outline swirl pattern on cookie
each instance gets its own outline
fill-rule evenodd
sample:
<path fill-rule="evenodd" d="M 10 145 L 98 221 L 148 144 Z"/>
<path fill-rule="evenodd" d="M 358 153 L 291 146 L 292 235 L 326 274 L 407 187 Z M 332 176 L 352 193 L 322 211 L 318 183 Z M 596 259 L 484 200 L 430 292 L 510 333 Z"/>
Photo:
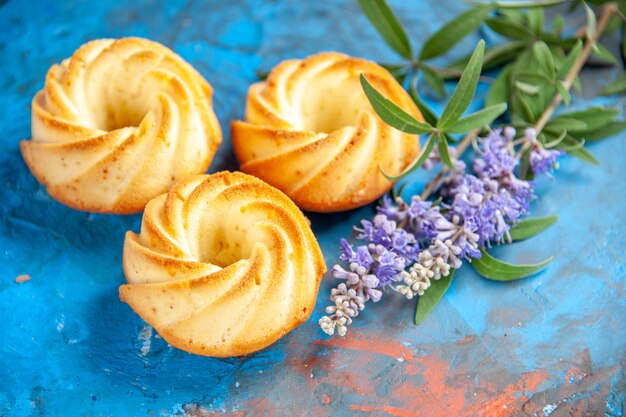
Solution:
<path fill-rule="evenodd" d="M 120 297 L 173 346 L 192 353 L 217 357 L 244 355 L 261 349 L 276 341 L 308 318 L 314 306 L 320 281 L 326 269 L 321 251 L 305 217 L 290 199 L 281 192 L 256 178 L 242 173 L 221 172 L 213 175 L 192 176 L 175 183 L 169 192 L 150 201 L 146 207 L 140 234 L 127 232 L 123 255 L 124 270 L 128 283 L 120 287 Z"/>
<path fill-rule="evenodd" d="M 212 88 L 194 68 L 171 50 L 155 42 L 138 38 L 124 38 L 119 40 L 105 39 L 92 41 L 80 47 L 72 56 L 48 71 L 43 89 L 37 93 L 32 102 L 32 140 L 22 141 L 21 148 L 24 158 L 32 173 L 53 198 L 70 207 L 85 211 L 123 214 L 141 211 L 150 199 L 167 190 L 173 181 L 186 175 L 203 173 L 208 167 L 221 140 L 221 129 L 212 108 Z"/>
<path fill-rule="evenodd" d="M 370 83 L 388 98 L 418 120 L 423 121 L 422 115 L 410 97 L 387 70 L 372 62 L 333 52 L 318 54 L 305 59 L 284 61 L 273 69 L 266 81 L 252 85 L 248 94 L 245 120 L 232 123 L 233 146 L 242 170 L 258 177 L 283 191 L 303 209 L 320 212 L 342 211 L 365 205 L 382 196 L 393 184 L 380 173 L 380 167 L 387 173 L 397 175 L 409 165 L 419 153 L 419 143 L 416 136 L 406 134 L 390 127 L 377 116 L 363 91 L 358 77 L 363 73 Z"/>

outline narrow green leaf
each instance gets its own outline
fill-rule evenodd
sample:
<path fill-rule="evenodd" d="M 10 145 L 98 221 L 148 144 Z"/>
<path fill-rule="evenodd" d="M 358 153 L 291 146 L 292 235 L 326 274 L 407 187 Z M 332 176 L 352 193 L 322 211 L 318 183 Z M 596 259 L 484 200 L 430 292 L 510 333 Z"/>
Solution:
<path fill-rule="evenodd" d="M 559 135 L 554 137 L 555 138 L 549 141 L 545 141 L 543 144 L 544 148 L 550 149 L 555 147 L 559 145 L 566 137 L 568 133 L 567 130 L 563 130 Z M 548 132 L 544 130 L 545 133 L 548 134 Z"/>
<path fill-rule="evenodd" d="M 534 109 L 526 98 L 518 90 L 516 92 L 515 90 L 514 101 L 516 105 L 516 109 L 519 105 L 519 114 L 523 119 L 525 121 L 531 123 L 535 123 L 537 119 L 536 113 L 540 113 Z M 514 114 L 517 115 L 517 110 Z"/>
<path fill-rule="evenodd" d="M 475 30 L 484 22 L 492 8 L 491 6 L 478 6 L 470 9 L 459 15 L 445 24 L 434 34 L 427 39 L 420 54 L 420 60 L 430 59 L 441 55 L 446 52 L 462 39 Z"/>
<path fill-rule="evenodd" d="M 577 92 L 580 94 L 581 92 L 582 94 L 582 85 L 579 77 L 576 77 L 573 82 L 572 84 L 572 88 Z"/>
<path fill-rule="evenodd" d="M 445 82 L 442 76 L 437 72 L 430 67 L 423 64 L 421 67 L 424 80 L 432 89 L 437 95 L 441 97 L 445 95 Z"/>
<path fill-rule="evenodd" d="M 530 95 L 534 95 L 538 94 L 540 90 L 541 90 L 539 86 L 519 81 L 515 81 L 514 83 L 517 89 L 526 94 Z"/>
<path fill-rule="evenodd" d="M 450 168 L 454 170 L 454 165 L 449 152 L 449 148 L 447 143 L 446 138 L 443 134 L 437 134 L 437 143 L 440 157 L 442 162 Z"/>
<path fill-rule="evenodd" d="M 565 139 L 558 145 L 558 149 L 564 150 L 569 153 L 576 151 L 584 147 L 585 141 L 584 139 L 576 139 L 570 135 L 566 135 Z"/>
<path fill-rule="evenodd" d="M 521 51 L 527 46 L 527 42 L 523 41 L 514 40 L 488 48 L 485 51 L 482 70 L 484 71 L 507 63 L 516 58 Z M 471 54 L 453 62 L 449 67 L 453 69 L 461 70 L 465 67 L 471 56 Z"/>
<path fill-rule="evenodd" d="M 596 18 L 595 14 L 591 8 L 587 4 L 584 0 L 582 2 L 586 15 L 587 19 L 586 28 L 586 35 L 587 39 L 591 41 L 595 35 L 596 27 Z"/>
<path fill-rule="evenodd" d="M 604 139 L 612 136 L 620 132 L 626 128 L 626 121 L 613 121 L 599 129 L 587 132 L 582 132 L 578 135 L 588 141 L 596 141 Z"/>
<path fill-rule="evenodd" d="M 602 92 L 602 95 L 608 95 L 621 94 L 626 92 L 626 73 L 622 73 L 612 82 L 606 85 Z"/>
<path fill-rule="evenodd" d="M 488 91 L 487 97 L 485 101 L 485 106 L 489 107 L 498 103 L 504 102 L 508 102 L 509 98 L 509 78 L 512 68 L 510 64 L 501 70 L 495 80 L 492 84 Z"/>
<path fill-rule="evenodd" d="M 465 133 L 477 128 L 490 124 L 498 117 L 506 111 L 507 107 L 507 103 L 501 103 L 484 108 L 477 112 L 471 114 L 461 119 L 449 128 L 445 132 L 454 134 L 461 133 Z"/>
<path fill-rule="evenodd" d="M 563 113 L 553 118 L 547 125 L 554 126 L 566 127 L 569 131 L 574 132 L 585 130 L 594 130 L 607 125 L 615 119 L 620 113 L 618 110 L 596 106 L 582 111 Z"/>
<path fill-rule="evenodd" d="M 567 153 L 580 159 L 591 164 L 598 166 L 600 165 L 600 163 L 586 148 L 582 147 L 579 148 L 571 151 L 567 151 Z"/>
<path fill-rule="evenodd" d="M 423 101 L 418 93 L 417 88 L 416 77 L 412 77 L 409 93 L 414 102 L 422 114 L 427 123 L 428 123 L 432 126 L 436 126 L 437 122 L 437 118 L 433 110 L 428 107 Z"/>
<path fill-rule="evenodd" d="M 554 80 L 546 75 L 542 73 L 536 72 L 529 70 L 520 70 L 516 72 L 516 79 L 523 82 L 531 84 L 535 84 L 541 86 L 548 86 L 553 84 Z"/>
<path fill-rule="evenodd" d="M 459 80 L 454 92 L 443 111 L 439 121 L 438 127 L 443 130 L 458 121 L 469 105 L 473 97 L 478 83 L 481 70 L 484 52 L 484 41 L 480 40 Z"/>
<path fill-rule="evenodd" d="M 548 46 L 545 42 L 540 41 L 533 44 L 533 54 L 539 65 L 539 67 L 543 72 L 549 79 L 554 79 L 555 75 L 555 67 L 553 55 Z"/>
<path fill-rule="evenodd" d="M 483 66 L 483 70 L 485 70 L 493 68 L 503 64 L 515 58 L 524 47 L 525 49 L 526 43 L 522 41 L 509 41 L 509 42 L 489 48 L 485 52 Z"/>
<path fill-rule="evenodd" d="M 400 55 L 408 59 L 412 59 L 413 55 L 412 49 L 407 34 L 399 21 L 385 0 L 358 0 L 360 7 L 371 22 L 377 29 L 388 45 Z"/>
<path fill-rule="evenodd" d="M 565 117 L 555 117 L 549 121 L 546 125 L 546 130 L 550 130 L 559 131 L 563 129 L 568 129 L 568 131 L 578 131 L 585 130 L 588 126 L 585 121 L 573 118 Z"/>
<path fill-rule="evenodd" d="M 511 39 L 522 40 L 530 40 L 534 38 L 534 34 L 523 25 L 514 21 L 508 19 L 500 18 L 491 18 L 486 20 L 486 22 L 489 27 L 497 33 L 501 35 Z"/>
<path fill-rule="evenodd" d="M 544 19 L 544 13 L 542 8 L 531 8 L 527 14 L 528 24 L 531 31 L 538 37 L 543 31 Z"/>
<path fill-rule="evenodd" d="M 501 281 L 511 281 L 527 277 L 536 273 L 545 267 L 554 258 L 550 257 L 541 262 L 535 264 L 521 265 L 515 265 L 498 260 L 490 255 L 483 249 L 481 247 L 481 258 L 472 260 L 471 264 L 478 273 L 484 277 L 492 280 Z"/>
<path fill-rule="evenodd" d="M 552 23 L 552 34 L 553 34 L 560 37 L 560 35 L 565 25 L 565 19 L 563 15 L 561 14 L 557 14 L 553 20 Z"/>
<path fill-rule="evenodd" d="M 561 96 L 565 105 L 569 107 L 571 100 L 571 95 L 569 91 L 564 85 L 562 81 L 558 80 L 555 84 L 555 86 L 557 90 Z"/>
<path fill-rule="evenodd" d="M 556 76 L 557 79 L 561 80 L 565 78 L 582 52 L 583 45 L 581 40 L 578 40 L 575 45 L 570 51 L 566 58 L 560 66 Z"/>
<path fill-rule="evenodd" d="M 558 215 L 549 215 L 543 217 L 527 218 L 520 221 L 510 229 L 510 235 L 513 241 L 520 241 L 534 236 L 556 223 L 559 219 Z"/>
<path fill-rule="evenodd" d="M 394 103 L 386 98 L 369 83 L 362 73 L 359 78 L 364 91 L 373 108 L 381 119 L 391 126 L 397 129 L 410 134 L 421 134 L 429 132 L 433 130 L 432 126 L 426 123 L 418 121 L 399 107 Z"/>
<path fill-rule="evenodd" d="M 421 324 L 432 310 L 434 309 L 450 286 L 455 272 L 453 268 L 446 277 L 442 277 L 438 280 L 431 280 L 431 286 L 425 291 L 423 295 L 418 298 L 418 301 L 415 314 L 415 324 L 417 325 Z"/>
<path fill-rule="evenodd" d="M 590 55 L 612 65 L 618 65 L 619 63 L 617 59 L 613 53 L 607 48 L 603 44 L 597 43 L 595 48 Z"/>
<path fill-rule="evenodd" d="M 414 161 L 403 172 L 396 176 L 389 175 L 383 171 L 382 167 L 379 166 L 379 169 L 383 175 L 389 180 L 393 182 L 397 181 L 403 178 L 409 174 L 423 165 L 423 164 L 432 152 L 436 140 L 434 134 L 430 134 L 428 138 L 422 151 Z"/>

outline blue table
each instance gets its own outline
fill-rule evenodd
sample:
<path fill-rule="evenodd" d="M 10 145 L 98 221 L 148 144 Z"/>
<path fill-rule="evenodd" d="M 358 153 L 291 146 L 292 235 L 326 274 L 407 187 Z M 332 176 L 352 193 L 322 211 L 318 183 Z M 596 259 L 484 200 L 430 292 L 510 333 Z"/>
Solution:
<path fill-rule="evenodd" d="M 419 328 L 412 325 L 413 305 L 390 293 L 383 304 L 370 305 L 346 338 L 328 338 L 316 327 L 334 280 L 329 275 L 323 281 L 317 305 L 310 321 L 265 351 L 244 358 L 216 359 L 194 356 L 171 348 L 118 299 L 117 288 L 123 281 L 121 250 L 125 230 L 138 230 L 141 216 L 94 215 L 74 211 L 54 202 L 30 175 L 18 151 L 19 140 L 30 136 L 30 102 L 50 65 L 70 55 L 83 42 L 100 37 L 143 36 L 162 42 L 191 62 L 215 87 L 215 106 L 226 136 L 210 172 L 237 168 L 228 135 L 229 120 L 242 117 L 247 88 L 256 78 L 256 69 L 267 70 L 284 58 L 303 57 L 322 50 L 336 50 L 381 61 L 395 59 L 352 0 L 318 2 L 233 0 L 227 1 L 30 1 L 0 0 L 0 124 L 2 128 L 0 162 L 0 262 L 0 416 L 209 416 L 292 416 L 296 415 L 373 416 L 623 416 L 626 397 L 626 276 L 624 248 L 626 244 L 626 133 L 589 147 L 603 164 L 594 168 L 570 157 L 564 159 L 554 181 L 540 181 L 533 214 L 560 213 L 561 221 L 538 238 L 495 250 L 496 255 L 508 261 L 532 261 L 552 254 L 557 258 L 545 272 L 517 283 L 490 283 L 464 267 L 439 306 Z M 417 45 L 437 26 L 466 6 L 456 1 L 423 2 L 394 1 L 393 5 Z M 372 206 L 351 212 L 310 217 L 329 266 L 337 261 L 339 242 L 361 218 L 372 216 Z M 586 98 L 617 73 L 616 68 L 583 73 Z M 616 97 L 597 99 L 596 103 L 623 109 L 625 100 Z M 419 191 L 427 175 L 415 175 L 412 188 Z M 573 107 L 589 106 L 591 99 L 576 97 Z M 31 281 L 15 283 L 19 274 L 30 274 Z M 471 49 L 475 38 L 458 49 Z"/>

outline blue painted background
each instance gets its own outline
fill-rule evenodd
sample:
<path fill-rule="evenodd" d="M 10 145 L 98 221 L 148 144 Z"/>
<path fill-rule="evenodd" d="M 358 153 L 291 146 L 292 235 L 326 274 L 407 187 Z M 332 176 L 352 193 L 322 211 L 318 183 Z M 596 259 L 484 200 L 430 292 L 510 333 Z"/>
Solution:
<path fill-rule="evenodd" d="M 285 58 L 302 57 L 323 50 L 335 50 L 391 63 L 395 58 L 351 0 L 315 2 L 281 1 L 21 1 L 0 1 L 0 180 L 0 416 L 206 416 L 379 415 L 408 416 L 620 416 L 624 415 L 626 346 L 625 252 L 626 236 L 626 133 L 589 147 L 603 164 L 595 168 L 565 157 L 555 179 L 540 182 L 533 214 L 560 213 L 561 221 L 539 238 L 494 250 L 497 255 L 509 261 L 529 261 L 553 255 L 557 258 L 545 272 L 521 282 L 502 284 L 482 280 L 466 267 L 458 274 L 449 293 L 422 327 L 412 326 L 413 304 L 391 293 L 384 304 L 370 306 L 345 339 L 328 338 L 317 329 L 333 279 L 324 279 L 316 309 L 308 322 L 275 345 L 250 357 L 223 360 L 193 356 L 166 346 L 116 295 L 122 281 L 121 250 L 125 230 L 138 230 L 141 217 L 83 214 L 54 202 L 30 175 L 18 151 L 18 141 L 30 135 L 30 100 L 43 83 L 46 70 L 88 40 L 104 37 L 143 36 L 166 44 L 195 66 L 215 88 L 215 107 L 226 137 L 210 170 L 237 169 L 229 139 L 229 121 L 243 116 L 246 92 L 259 70 L 267 70 Z M 425 2 L 392 1 L 416 46 L 440 24 L 465 6 L 455 1 Z M 372 206 L 346 213 L 310 217 L 329 266 L 336 262 L 339 237 L 349 235 L 352 225 L 372 214 Z M 583 73 L 584 97 L 574 98 L 574 108 L 591 104 L 595 91 L 618 73 L 616 68 Z M 624 110 L 624 99 L 606 98 L 594 102 Z M 420 190 L 427 175 L 418 173 L 411 189 Z M 19 274 L 29 274 L 33 279 L 20 285 L 14 281 Z M 475 39 L 458 49 L 470 49 Z"/>

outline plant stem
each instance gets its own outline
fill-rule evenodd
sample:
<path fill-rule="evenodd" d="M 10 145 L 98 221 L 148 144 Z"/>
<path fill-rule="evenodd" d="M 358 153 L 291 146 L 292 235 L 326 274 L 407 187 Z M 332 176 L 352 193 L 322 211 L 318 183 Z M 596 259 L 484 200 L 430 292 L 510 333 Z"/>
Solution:
<path fill-rule="evenodd" d="M 568 92 L 576 78 L 582 69 L 590 54 L 606 28 L 613 14 L 618 13 L 619 11 L 616 3 L 609 3 L 602 8 L 601 16 L 597 23 L 596 30 L 592 38 L 588 40 L 583 48 L 582 52 L 568 73 L 563 81 L 563 85 Z M 561 103 L 563 98 L 557 90 L 551 103 L 534 126 L 537 136 L 543 129 L 556 109 Z M 421 199 L 425 200 L 438 188 L 441 181 L 450 169 L 445 165 L 427 186 L 421 195 Z M 454 158 L 458 160 L 468 146 L 477 136 L 480 129 L 469 132 L 459 144 L 455 153 Z M 532 144 L 526 140 L 519 151 L 519 155 L 522 155 Z"/>
<path fill-rule="evenodd" d="M 601 16 L 597 24 L 596 30 L 592 37 L 586 43 L 579 58 L 575 62 L 563 81 L 564 88 L 569 91 L 572 85 L 597 42 L 606 28 L 612 15 L 618 10 L 616 3 L 610 3 L 603 7 Z M 560 105 L 563 99 L 562 95 L 557 91 L 551 103 L 534 126 L 537 136 L 541 132 L 558 106 Z"/>
<path fill-rule="evenodd" d="M 430 181 L 420 197 L 422 200 L 426 200 L 430 195 L 438 186 L 440 182 L 444 176 L 449 170 L 449 166 L 444 166 L 435 177 L 432 181 Z M 458 160 L 467 148 L 472 141 L 476 138 L 480 130 L 481 129 L 474 129 L 466 135 L 463 139 L 458 145 L 454 154 L 454 158 Z"/>

